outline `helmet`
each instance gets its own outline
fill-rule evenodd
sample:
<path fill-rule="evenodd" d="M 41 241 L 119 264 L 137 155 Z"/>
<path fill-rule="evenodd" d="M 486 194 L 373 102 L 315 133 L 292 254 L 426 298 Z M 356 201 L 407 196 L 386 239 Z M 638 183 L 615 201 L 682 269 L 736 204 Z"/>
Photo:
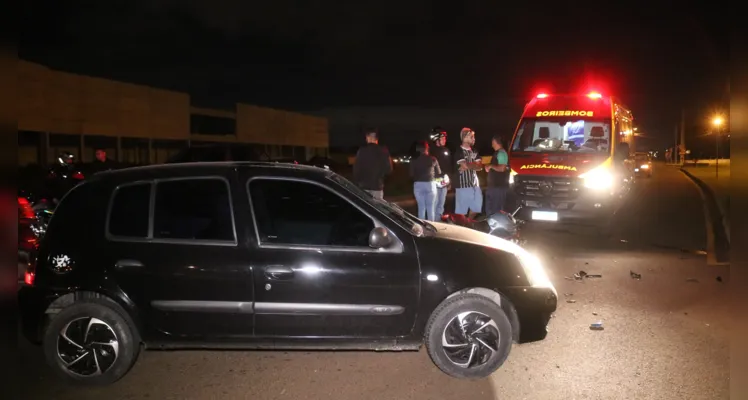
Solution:
<path fill-rule="evenodd" d="M 489 228 L 489 234 L 509 240 L 517 236 L 518 228 L 518 222 L 513 215 L 503 211 L 500 211 L 487 217 L 487 221 Z"/>
<path fill-rule="evenodd" d="M 69 152 L 65 151 L 60 153 L 58 157 L 57 162 L 62 166 L 66 166 L 73 163 L 75 158 L 73 154 Z"/>
<path fill-rule="evenodd" d="M 446 138 L 447 134 L 446 130 L 445 130 L 440 127 L 437 127 L 433 128 L 430 134 L 429 139 L 433 142 L 437 142 L 442 138 Z"/>

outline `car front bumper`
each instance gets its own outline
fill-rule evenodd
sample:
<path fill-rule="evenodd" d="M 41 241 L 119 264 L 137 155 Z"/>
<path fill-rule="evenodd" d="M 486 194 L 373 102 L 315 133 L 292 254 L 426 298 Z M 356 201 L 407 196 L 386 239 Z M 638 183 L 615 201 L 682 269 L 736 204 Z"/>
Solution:
<path fill-rule="evenodd" d="M 551 288 L 525 287 L 512 287 L 504 290 L 506 295 L 513 304 L 518 316 L 520 327 L 520 342 L 525 342 L 545 339 L 547 333 L 547 326 L 557 308 L 558 298 L 555 289 Z"/>

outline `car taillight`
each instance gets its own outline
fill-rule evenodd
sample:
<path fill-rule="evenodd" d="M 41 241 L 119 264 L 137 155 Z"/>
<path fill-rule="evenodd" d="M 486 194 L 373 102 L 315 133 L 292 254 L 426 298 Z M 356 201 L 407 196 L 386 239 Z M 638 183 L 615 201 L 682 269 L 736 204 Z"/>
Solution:
<path fill-rule="evenodd" d="M 35 219 L 35 215 L 31 206 L 29 202 L 26 198 L 22 197 L 18 197 L 18 205 L 20 210 L 21 218 L 31 219 Z"/>
<path fill-rule="evenodd" d="M 73 179 L 78 180 L 83 180 L 85 179 L 84 176 L 81 172 L 75 172 L 72 176 Z"/>
<path fill-rule="evenodd" d="M 34 281 L 35 277 L 35 273 L 31 271 L 26 271 L 24 275 L 24 282 L 26 285 L 33 286 Z"/>
<path fill-rule="evenodd" d="M 27 285 L 32 286 L 35 281 L 36 262 L 36 258 L 33 253 L 26 256 L 29 257 L 25 259 L 26 266 L 24 272 L 24 283 Z"/>

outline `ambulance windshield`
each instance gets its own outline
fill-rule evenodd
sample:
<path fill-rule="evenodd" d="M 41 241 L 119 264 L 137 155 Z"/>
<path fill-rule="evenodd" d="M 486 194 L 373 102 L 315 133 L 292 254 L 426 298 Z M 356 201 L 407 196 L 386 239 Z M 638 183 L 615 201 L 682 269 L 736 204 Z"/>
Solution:
<path fill-rule="evenodd" d="M 583 120 L 579 119 L 569 120 L 561 120 L 557 118 L 525 118 L 522 122 L 514 138 L 511 149 L 514 152 L 562 152 L 585 153 L 610 153 L 611 123 L 603 120 Z"/>

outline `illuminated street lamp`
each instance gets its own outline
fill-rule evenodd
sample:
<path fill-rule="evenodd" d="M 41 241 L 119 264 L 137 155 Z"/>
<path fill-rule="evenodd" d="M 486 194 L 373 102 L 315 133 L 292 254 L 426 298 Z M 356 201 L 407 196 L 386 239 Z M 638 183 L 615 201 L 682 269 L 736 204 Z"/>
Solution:
<path fill-rule="evenodd" d="M 712 123 L 715 127 L 715 147 L 716 151 L 715 162 L 715 175 L 718 180 L 719 173 L 719 147 L 720 129 L 724 121 L 721 116 L 715 116 L 712 121 Z"/>

